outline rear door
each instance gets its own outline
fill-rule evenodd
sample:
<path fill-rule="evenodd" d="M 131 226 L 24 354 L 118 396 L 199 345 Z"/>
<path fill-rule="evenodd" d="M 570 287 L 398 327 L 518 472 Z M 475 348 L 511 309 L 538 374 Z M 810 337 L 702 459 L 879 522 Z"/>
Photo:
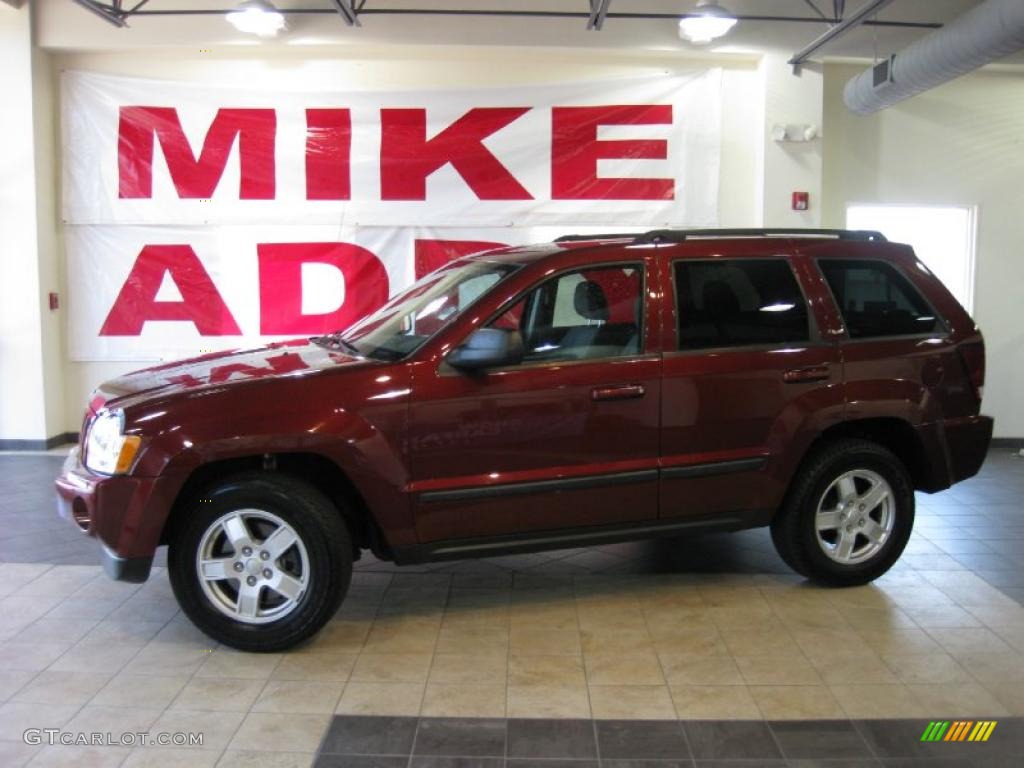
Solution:
<path fill-rule="evenodd" d="M 696 246 L 684 246 L 676 257 L 665 260 L 666 278 L 672 300 L 666 303 L 674 315 L 666 324 L 662 417 L 662 470 L 660 515 L 667 518 L 715 517 L 720 523 L 736 516 L 737 523 L 760 522 L 780 503 L 797 462 L 818 431 L 843 419 L 842 374 L 836 343 L 821 334 L 822 319 L 806 298 L 816 290 L 805 259 L 785 250 L 787 242 L 780 242 L 783 251 L 757 252 L 757 245 L 731 247 L 726 257 L 695 258 Z M 706 243 L 698 252 L 707 253 Z"/>

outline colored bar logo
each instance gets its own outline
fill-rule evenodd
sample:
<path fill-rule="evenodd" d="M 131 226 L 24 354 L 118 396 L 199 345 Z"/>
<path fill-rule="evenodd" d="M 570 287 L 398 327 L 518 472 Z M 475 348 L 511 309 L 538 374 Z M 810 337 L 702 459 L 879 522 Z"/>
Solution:
<path fill-rule="evenodd" d="M 931 721 L 920 738 L 921 742 L 937 742 L 941 741 L 950 742 L 984 742 L 988 740 L 998 721 Z"/>

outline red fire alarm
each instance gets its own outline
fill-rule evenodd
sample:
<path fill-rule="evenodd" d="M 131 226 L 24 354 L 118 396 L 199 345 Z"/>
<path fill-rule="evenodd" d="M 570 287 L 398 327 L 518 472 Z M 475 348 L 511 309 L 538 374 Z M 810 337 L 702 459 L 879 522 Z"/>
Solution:
<path fill-rule="evenodd" d="M 48 297 L 49 303 L 49 308 L 51 311 L 55 311 L 59 309 L 59 295 L 55 292 L 50 292 Z"/>
<path fill-rule="evenodd" d="M 809 193 L 807 192 L 796 191 L 792 193 L 792 209 L 796 211 L 804 211 L 809 210 Z"/>

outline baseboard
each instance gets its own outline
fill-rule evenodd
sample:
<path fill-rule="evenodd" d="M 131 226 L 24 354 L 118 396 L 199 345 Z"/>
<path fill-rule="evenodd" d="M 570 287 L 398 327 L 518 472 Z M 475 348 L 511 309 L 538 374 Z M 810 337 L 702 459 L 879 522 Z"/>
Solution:
<path fill-rule="evenodd" d="M 46 451 L 64 445 L 78 443 L 78 433 L 67 432 L 42 440 L 14 439 L 0 439 L 0 452 L 5 451 Z"/>
<path fill-rule="evenodd" d="M 1024 438 L 1007 438 L 993 438 L 991 441 L 991 448 L 1003 450 L 1008 449 L 1015 452 L 1017 451 L 1024 450 Z"/>

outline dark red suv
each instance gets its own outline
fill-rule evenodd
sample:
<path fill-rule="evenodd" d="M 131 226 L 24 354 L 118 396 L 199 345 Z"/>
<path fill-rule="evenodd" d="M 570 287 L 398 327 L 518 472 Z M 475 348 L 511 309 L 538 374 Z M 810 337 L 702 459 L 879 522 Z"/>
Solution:
<path fill-rule="evenodd" d="M 860 585 L 882 575 L 904 550 L 914 522 L 914 491 L 936 492 L 977 473 L 991 440 L 992 420 L 979 414 L 984 374 L 983 340 L 972 319 L 910 249 L 869 231 L 653 231 L 644 235 L 567 237 L 548 245 L 500 250 L 463 258 L 435 271 L 344 332 L 250 350 L 211 355 L 139 371 L 102 385 L 93 396 L 82 432 L 82 453 L 72 453 L 57 484 L 62 512 L 102 542 L 104 566 L 113 579 L 145 580 L 157 546 L 168 544 L 171 583 L 186 614 L 211 637 L 239 649 L 283 650 L 315 633 L 336 611 L 362 549 L 403 564 L 769 524 L 780 555 L 797 572 L 828 585 Z"/>

